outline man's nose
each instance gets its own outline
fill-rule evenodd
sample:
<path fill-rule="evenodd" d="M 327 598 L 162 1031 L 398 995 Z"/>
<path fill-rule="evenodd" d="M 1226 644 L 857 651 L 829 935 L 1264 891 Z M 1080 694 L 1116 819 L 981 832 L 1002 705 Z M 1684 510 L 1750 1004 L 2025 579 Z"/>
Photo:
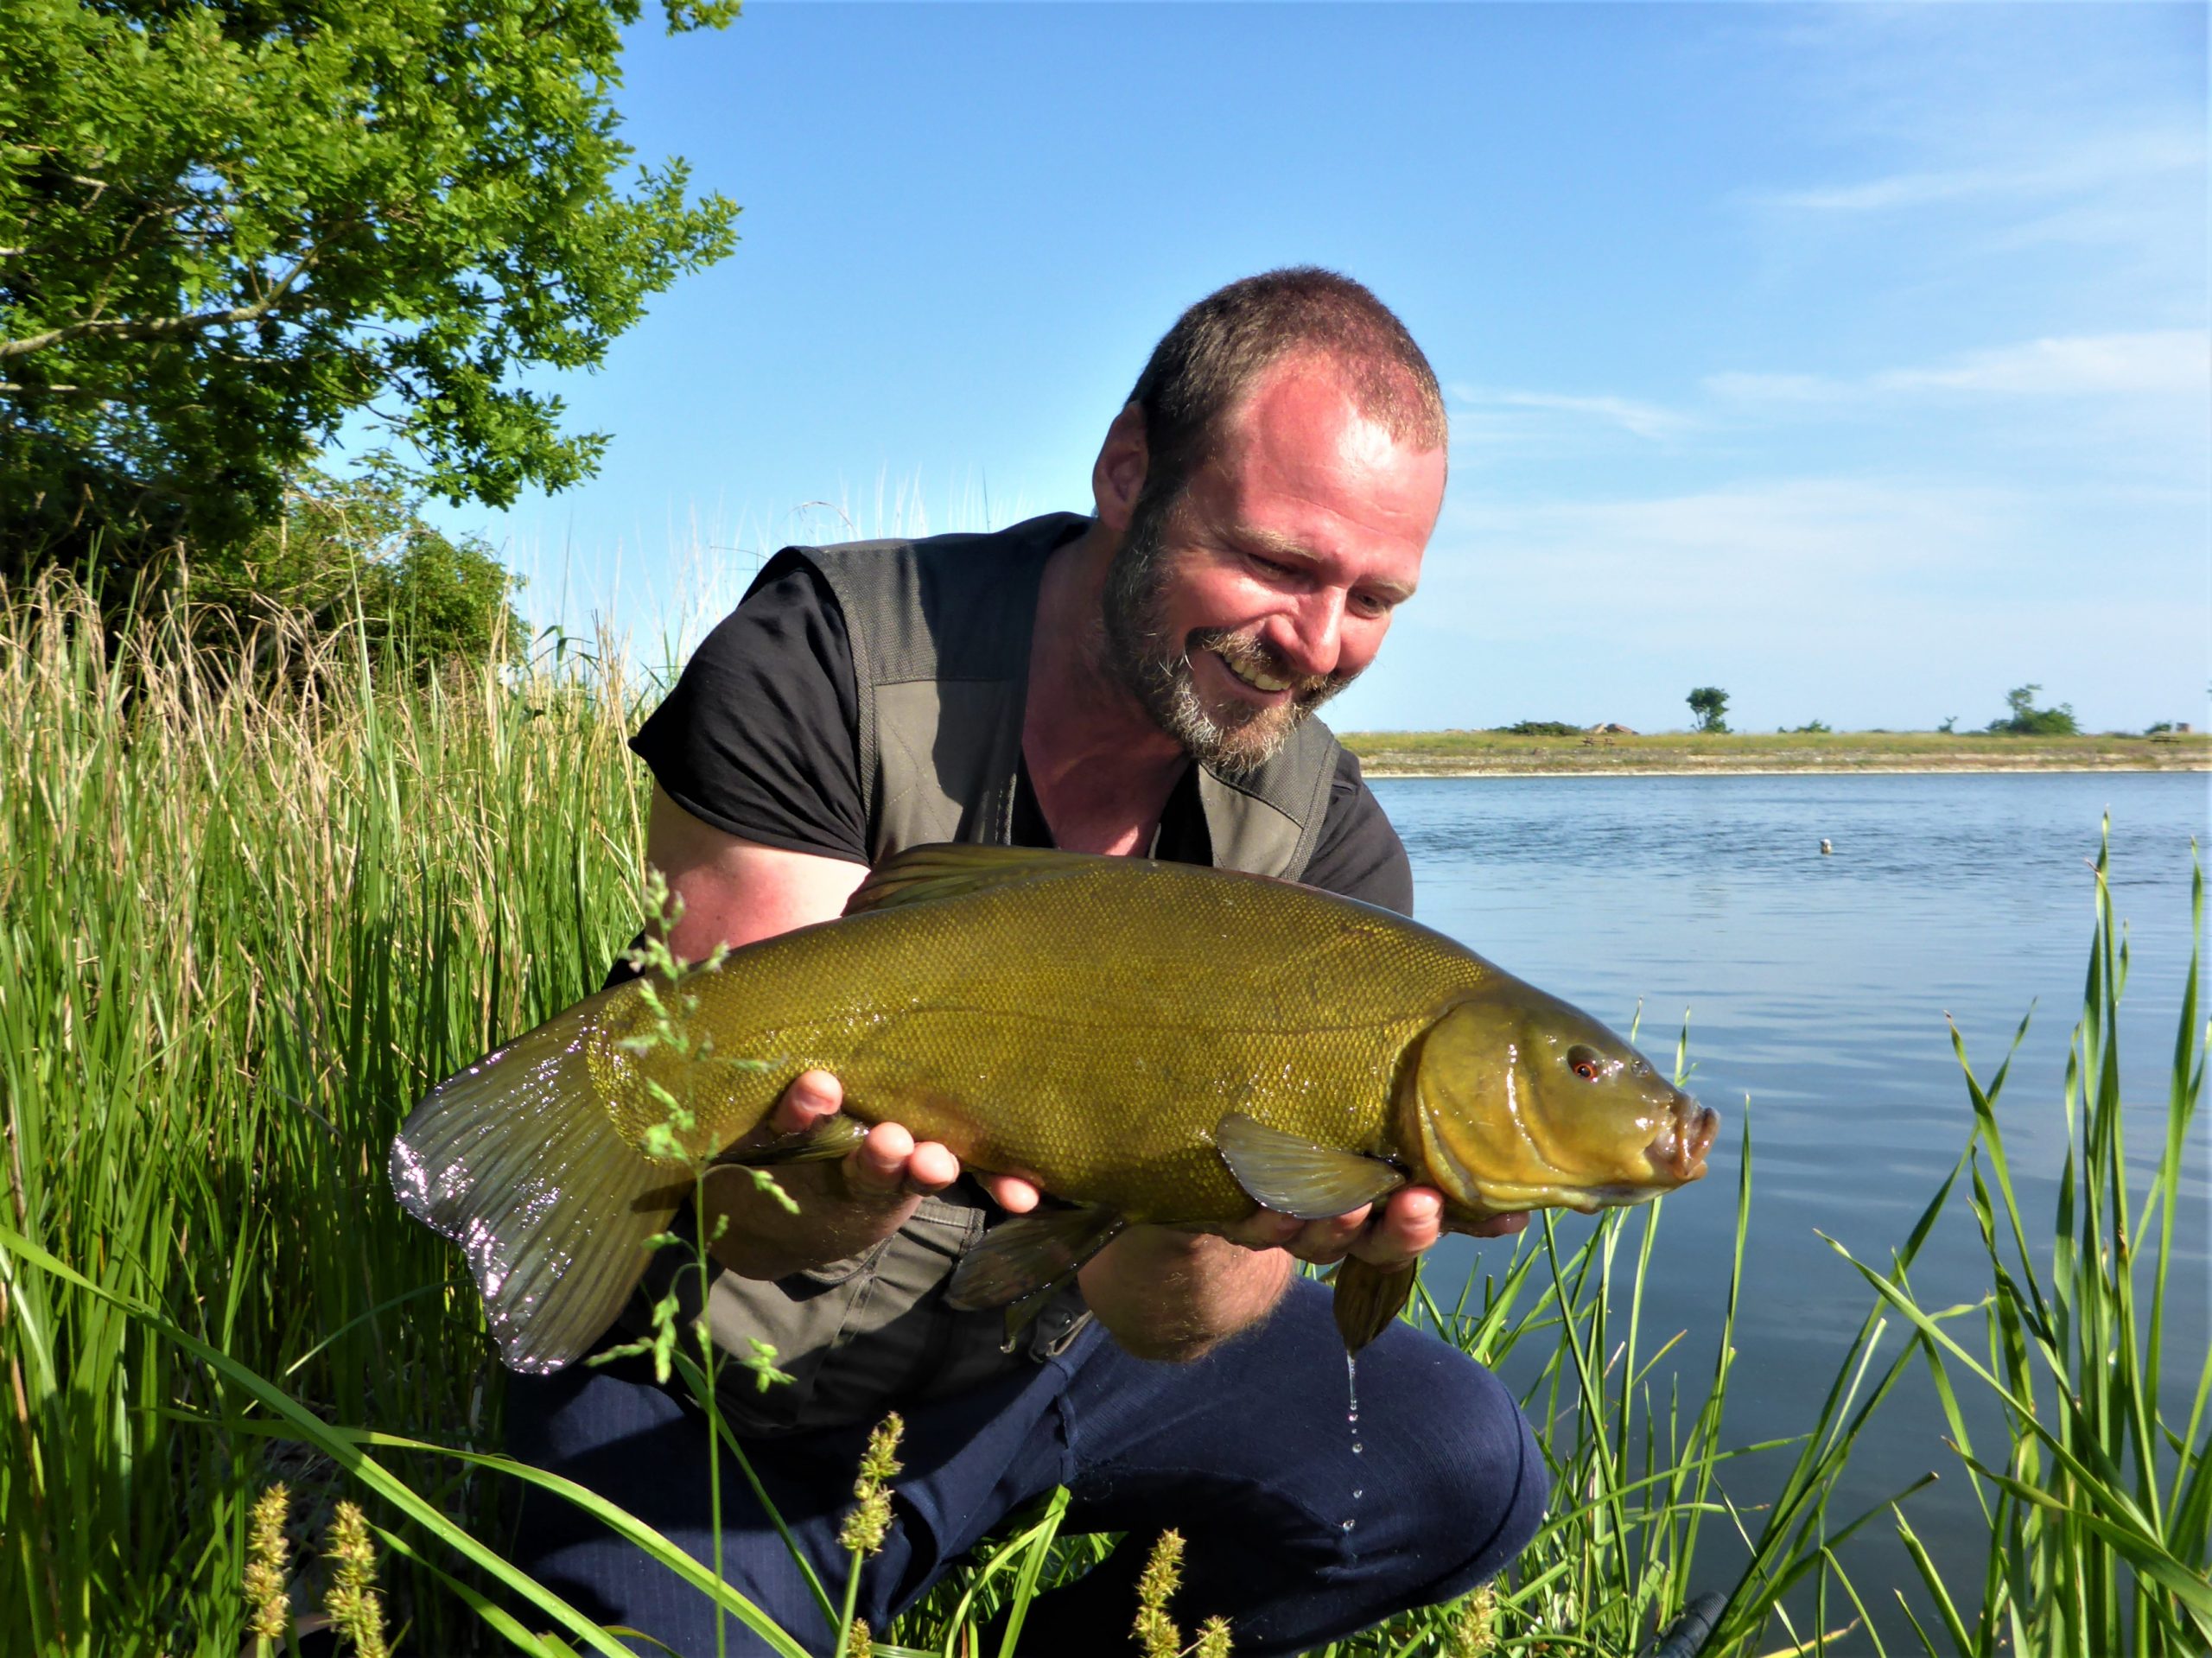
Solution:
<path fill-rule="evenodd" d="M 1343 651 L 1342 634 L 1345 607 L 1344 593 L 1325 588 L 1302 595 L 1286 618 L 1274 642 L 1280 653 L 1294 671 L 1304 677 L 1326 676 L 1338 671 Z"/>

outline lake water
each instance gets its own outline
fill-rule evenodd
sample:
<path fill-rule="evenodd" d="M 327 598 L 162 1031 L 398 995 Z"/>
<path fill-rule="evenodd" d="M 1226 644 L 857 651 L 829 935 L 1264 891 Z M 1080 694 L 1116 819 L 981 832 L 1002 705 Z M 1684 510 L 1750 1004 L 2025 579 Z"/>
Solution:
<path fill-rule="evenodd" d="M 1668 1202 L 1644 1330 L 1689 1334 L 1678 1353 L 1686 1402 L 1701 1398 L 1723 1306 L 1745 1101 L 1750 1099 L 1755 1189 L 1725 1442 L 1743 1445 L 1808 1427 L 1872 1294 L 1816 1234 L 1827 1233 L 1872 1265 L 1885 1265 L 1966 1144 L 1972 1113 L 1944 1019 L 1955 1019 L 1986 1082 L 2031 1005 L 2036 1012 L 1999 1108 L 2032 1241 L 2049 1235 L 2065 1138 L 2062 1083 L 2088 961 L 2101 816 L 2111 813 L 2113 898 L 2133 943 L 2120 1027 L 2132 1153 L 2146 1160 L 2161 1138 L 2176 1024 L 2190 947 L 2191 838 L 2207 835 L 2208 780 L 2202 774 L 1382 779 L 1374 785 L 1411 852 L 1419 918 L 1624 1031 L 1642 1001 L 1642 1047 L 1663 1070 L 1687 1011 L 1695 1093 L 1725 1117 L 1707 1181 Z M 1957 1589 L 1973 1595 L 1986 1535 L 1926 1388 L 1915 1378 L 1859 1451 L 1831 1515 L 1846 1519 L 1932 1468 L 1944 1475 L 1908 1509 Z M 2191 1383 L 2208 1341 L 2208 1162 L 2200 1133 L 2177 1243 L 2168 1368 Z M 1956 1223 L 1937 1233 L 1913 1271 L 1924 1305 L 1974 1299 L 1988 1287 L 1986 1261 L 1956 1194 Z M 1881 1524 L 1850 1562 L 1863 1591 L 1906 1583 L 1910 1564 Z M 1449 1240 L 1430 1273 L 1433 1286 L 1455 1290 L 1477 1254 L 1471 1241 Z M 1739 1502 L 1765 1496 L 1785 1467 L 1776 1456 L 1770 1477 L 1743 1464 L 1726 1483 Z M 1700 1547 L 1700 1580 L 1733 1575 Z M 1481 1246 L 1493 1270 L 1508 1245 Z"/>

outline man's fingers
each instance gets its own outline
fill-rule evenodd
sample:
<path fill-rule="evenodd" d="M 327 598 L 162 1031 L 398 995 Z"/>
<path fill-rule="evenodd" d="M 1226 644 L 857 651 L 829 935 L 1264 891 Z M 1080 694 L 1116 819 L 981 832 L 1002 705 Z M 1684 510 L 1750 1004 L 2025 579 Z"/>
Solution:
<path fill-rule="evenodd" d="M 1391 1196 L 1368 1236 L 1356 1243 L 1350 1251 L 1376 1265 L 1397 1265 L 1410 1260 L 1434 1244 L 1444 1232 L 1442 1196 L 1429 1187 L 1408 1187 Z"/>
<path fill-rule="evenodd" d="M 803 1072 L 788 1085 L 772 1112 L 772 1125 L 776 1134 L 791 1134 L 804 1132 L 823 1118 L 836 1113 L 842 1108 L 842 1094 L 840 1080 L 828 1071 L 817 1069 Z"/>
<path fill-rule="evenodd" d="M 917 1145 L 905 1171 L 906 1190 L 930 1195 L 944 1190 L 958 1179 L 962 1168 L 957 1157 L 941 1143 L 925 1141 Z"/>
<path fill-rule="evenodd" d="M 857 1198 L 894 1198 L 938 1192 L 957 1181 L 961 1170 L 957 1158 L 939 1142 L 917 1142 L 901 1124 L 886 1122 L 874 1125 L 846 1160 L 848 1187 Z"/>
<path fill-rule="evenodd" d="M 846 1159 L 847 1183 L 856 1196 L 885 1197 L 902 1192 L 908 1163 L 915 1149 L 912 1134 L 902 1126 L 890 1121 L 874 1125 Z"/>
<path fill-rule="evenodd" d="M 998 1205 L 1011 1214 L 1026 1214 L 1033 1210 L 1041 1200 L 1041 1190 L 1033 1180 L 1022 1175 L 978 1172 L 976 1178 Z"/>

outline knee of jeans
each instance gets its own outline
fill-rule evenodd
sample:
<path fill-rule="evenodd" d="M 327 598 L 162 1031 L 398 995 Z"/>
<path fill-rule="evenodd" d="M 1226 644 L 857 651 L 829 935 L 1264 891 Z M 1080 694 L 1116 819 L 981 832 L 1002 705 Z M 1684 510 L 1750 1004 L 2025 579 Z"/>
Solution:
<path fill-rule="evenodd" d="M 1479 1407 L 1461 1419 L 1465 1427 L 1451 1440 L 1438 1464 L 1433 1499 L 1434 1522 L 1458 1543 L 1457 1560 L 1432 1586 L 1429 1598 L 1440 1601 L 1464 1593 L 1503 1572 L 1527 1547 L 1542 1522 L 1549 1495 L 1549 1478 L 1543 1456 L 1529 1426 L 1501 1383 L 1480 1372 Z"/>

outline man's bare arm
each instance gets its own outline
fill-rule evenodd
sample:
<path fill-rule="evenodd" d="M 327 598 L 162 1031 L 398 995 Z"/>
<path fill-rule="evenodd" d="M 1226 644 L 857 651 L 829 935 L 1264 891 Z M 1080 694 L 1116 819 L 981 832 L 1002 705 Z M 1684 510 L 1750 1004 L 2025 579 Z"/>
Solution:
<path fill-rule="evenodd" d="M 779 1181 L 801 1208 L 795 1217 L 741 1178 L 720 1178 L 709 1186 L 709 1201 L 729 1223 L 713 1251 L 724 1263 L 747 1277 L 773 1277 L 857 1254 L 894 1231 L 912 1215 L 921 1197 L 949 1188 L 961 1175 L 959 1159 L 937 1141 L 917 1141 L 900 1124 L 875 1123 L 861 1144 L 838 1163 L 798 1166 L 779 1172 Z M 656 788 L 648 825 L 648 861 L 661 871 L 683 910 L 668 936 L 671 950 L 683 959 L 702 960 L 719 943 L 734 948 L 836 916 L 868 874 L 866 867 L 843 860 L 767 847 L 729 835 L 690 816 Z M 767 1133 L 798 1133 L 840 1108 L 842 1094 L 834 1077 L 815 1070 L 796 1079 L 773 1110 Z M 1036 1190 L 1024 1180 L 985 1178 L 999 1202 L 1017 1213 L 1035 1206 Z"/>

